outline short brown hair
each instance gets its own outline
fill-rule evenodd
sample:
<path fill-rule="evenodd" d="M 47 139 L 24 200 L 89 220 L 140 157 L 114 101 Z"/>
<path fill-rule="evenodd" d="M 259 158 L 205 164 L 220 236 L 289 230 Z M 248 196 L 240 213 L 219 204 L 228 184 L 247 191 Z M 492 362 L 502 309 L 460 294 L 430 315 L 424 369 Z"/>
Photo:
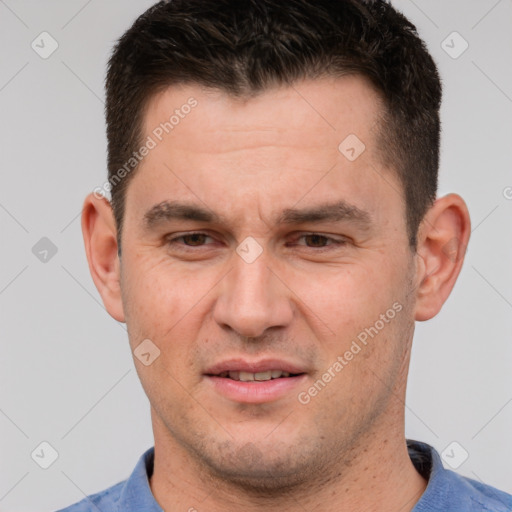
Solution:
<path fill-rule="evenodd" d="M 106 82 L 106 109 L 109 181 L 119 244 L 122 230 L 126 187 L 134 173 L 128 173 L 119 180 L 118 172 L 141 144 L 145 108 L 153 95 L 174 84 L 193 83 L 222 90 L 234 96 L 255 94 L 275 85 L 290 85 L 299 79 L 356 74 L 368 78 L 382 98 L 385 108 L 379 127 L 379 146 L 384 164 L 394 169 L 404 190 L 409 244 L 415 249 L 419 224 L 436 197 L 439 159 L 441 85 L 436 66 L 414 26 L 387 2 L 379 0 L 171 0 L 157 3 L 138 18 L 119 40 L 109 61 Z"/>

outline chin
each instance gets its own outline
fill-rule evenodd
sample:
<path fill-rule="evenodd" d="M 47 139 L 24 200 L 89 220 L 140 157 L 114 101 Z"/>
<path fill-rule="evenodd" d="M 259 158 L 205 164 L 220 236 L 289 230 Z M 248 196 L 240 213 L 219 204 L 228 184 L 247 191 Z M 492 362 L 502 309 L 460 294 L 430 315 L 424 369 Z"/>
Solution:
<path fill-rule="evenodd" d="M 216 479 L 239 487 L 250 493 L 269 495 L 273 493 L 282 494 L 283 491 L 292 489 L 302 485 L 310 479 L 312 467 L 316 465 L 297 449 L 297 445 L 282 445 L 278 447 L 271 444 L 262 446 L 249 442 L 236 447 L 232 441 L 220 444 L 216 447 L 211 446 L 200 453 L 200 462 L 203 468 L 208 467 L 207 472 Z"/>

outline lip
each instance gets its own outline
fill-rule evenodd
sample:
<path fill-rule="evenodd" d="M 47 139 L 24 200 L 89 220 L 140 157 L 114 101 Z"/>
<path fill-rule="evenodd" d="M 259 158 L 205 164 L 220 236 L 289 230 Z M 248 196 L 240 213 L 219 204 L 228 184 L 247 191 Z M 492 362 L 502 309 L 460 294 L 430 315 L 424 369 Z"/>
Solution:
<path fill-rule="evenodd" d="M 307 372 L 297 364 L 277 359 L 268 359 L 257 361 L 251 361 L 240 358 L 220 362 L 209 368 L 204 374 L 205 381 L 212 387 L 215 392 L 234 402 L 250 404 L 260 404 L 272 402 L 285 397 L 301 386 L 308 377 Z M 262 372 L 270 370 L 280 370 L 296 375 L 263 381 L 254 381 L 246 382 L 218 376 L 221 372 L 232 371 L 242 371 L 254 373 Z"/>
<path fill-rule="evenodd" d="M 246 382 L 233 380 L 229 378 L 214 376 L 205 376 L 206 381 L 212 386 L 215 392 L 232 401 L 240 403 L 253 404 L 262 404 L 275 401 L 285 397 L 298 389 L 304 382 L 307 378 L 307 374 L 296 375 L 298 376 L 283 377 L 266 381 L 256 381 Z"/>
<path fill-rule="evenodd" d="M 279 370 L 287 372 L 291 374 L 297 374 L 306 373 L 305 369 L 293 363 L 278 359 L 266 359 L 258 361 L 251 361 L 246 359 L 239 358 L 235 359 L 231 359 L 220 362 L 212 366 L 203 373 L 208 376 L 214 376 L 226 371 L 243 371 L 253 373 L 262 372 L 272 370 Z"/>

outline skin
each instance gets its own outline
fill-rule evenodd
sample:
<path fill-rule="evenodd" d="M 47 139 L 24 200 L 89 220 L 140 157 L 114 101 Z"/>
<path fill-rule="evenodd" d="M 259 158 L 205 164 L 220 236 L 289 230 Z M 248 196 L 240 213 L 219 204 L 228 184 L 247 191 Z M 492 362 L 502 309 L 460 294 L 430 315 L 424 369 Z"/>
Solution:
<path fill-rule="evenodd" d="M 155 443 L 155 465 L 150 484 L 156 500 L 164 510 L 257 511 L 263 506 L 284 511 L 302 509 L 314 511 L 411 511 L 427 484 L 416 471 L 407 454 L 404 430 L 404 401 L 414 323 L 435 317 L 450 293 L 461 269 L 470 231 L 469 213 L 463 199 L 454 193 L 437 199 L 419 228 L 417 252 L 409 250 L 402 190 L 392 170 L 383 167 L 377 148 L 375 125 L 381 106 L 377 93 L 360 77 L 307 80 L 290 87 L 273 88 L 251 99 L 238 99 L 195 85 L 172 87 L 152 99 L 145 115 L 145 137 L 191 96 L 199 103 L 142 161 L 127 189 L 121 260 L 117 253 L 115 224 L 109 202 L 89 195 L 84 204 L 82 225 L 91 274 L 109 313 L 118 321 L 126 322 L 132 351 L 146 338 L 159 347 L 160 355 L 149 367 L 134 359 L 139 376 L 150 401 Z M 211 387 L 203 374 L 213 364 L 232 357 L 285 359 L 301 366 L 307 374 L 302 386 L 271 402 L 255 404 L 230 400 Z M 364 228 L 355 221 L 283 224 L 274 221 L 285 208 L 304 208 L 342 199 L 367 212 L 372 223 Z M 397 302 L 403 307 L 305 406 L 296 398 L 299 391 L 307 391 L 348 349 L 366 327 L 373 326 Z M 222 221 L 214 224 L 188 220 L 164 221 L 148 229 L 143 217 L 154 205 L 171 200 L 188 201 L 222 215 Z M 367 148 L 353 163 L 337 149 L 348 134 L 356 134 Z M 264 249 L 255 262 L 247 263 L 234 250 L 249 235 Z M 170 246 L 167 238 L 198 231 L 208 236 L 181 239 Z M 321 238 L 301 236 L 312 232 L 346 242 L 340 246 Z"/>

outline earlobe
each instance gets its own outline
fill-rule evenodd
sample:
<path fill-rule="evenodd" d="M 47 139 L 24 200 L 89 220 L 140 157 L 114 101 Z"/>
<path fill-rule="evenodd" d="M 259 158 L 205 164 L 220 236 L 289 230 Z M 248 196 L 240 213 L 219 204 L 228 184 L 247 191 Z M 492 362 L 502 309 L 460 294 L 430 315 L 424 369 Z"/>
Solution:
<path fill-rule="evenodd" d="M 458 194 L 449 194 L 437 200 L 427 213 L 421 224 L 418 234 L 417 259 L 418 257 L 415 319 L 419 321 L 429 320 L 438 313 L 451 292 L 462 267 L 463 262 L 470 235 L 470 219 L 467 207 L 463 199 Z"/>
<path fill-rule="evenodd" d="M 82 212 L 82 232 L 90 271 L 94 282 L 101 296 L 106 309 L 113 318 L 121 322 L 125 321 L 121 298 L 120 279 L 120 263 L 118 255 L 118 250 L 115 221 L 111 206 L 107 199 L 97 197 L 93 194 L 89 194 L 85 199 Z"/>

